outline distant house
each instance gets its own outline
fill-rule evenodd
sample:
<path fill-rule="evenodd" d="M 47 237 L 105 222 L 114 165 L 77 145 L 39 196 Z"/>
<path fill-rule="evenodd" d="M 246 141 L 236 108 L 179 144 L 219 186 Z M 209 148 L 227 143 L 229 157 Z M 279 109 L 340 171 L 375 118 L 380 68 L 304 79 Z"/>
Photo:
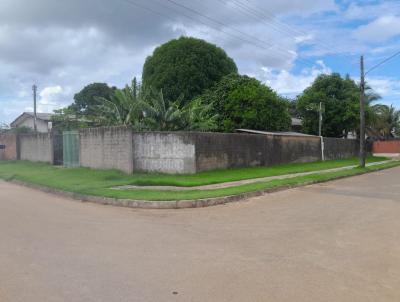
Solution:
<path fill-rule="evenodd" d="M 293 118 L 292 116 L 291 121 L 291 131 L 297 132 L 301 132 L 303 128 L 302 125 L 302 120 L 298 118 Z"/>
<path fill-rule="evenodd" d="M 12 128 L 18 128 L 25 127 L 29 128 L 33 130 L 34 128 L 34 113 L 30 112 L 24 112 L 19 116 L 10 124 Z M 47 113 L 37 113 L 37 118 L 36 123 L 38 132 L 46 133 L 51 131 L 52 127 L 52 116 L 55 114 Z"/>

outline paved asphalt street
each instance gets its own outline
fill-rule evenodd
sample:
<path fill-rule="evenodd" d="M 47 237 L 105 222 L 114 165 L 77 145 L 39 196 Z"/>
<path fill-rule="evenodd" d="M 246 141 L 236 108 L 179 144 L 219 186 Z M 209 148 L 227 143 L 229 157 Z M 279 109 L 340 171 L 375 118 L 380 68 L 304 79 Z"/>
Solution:
<path fill-rule="evenodd" d="M 386 171 L 270 194 L 243 202 L 200 209 L 174 210 L 135 210 L 78 202 L 0 181 L 0 302 L 93 301 L 99 302 L 126 301 L 155 302 L 170 301 L 214 301 L 218 302 L 275 301 L 352 301 L 400 301 L 400 167 Z"/>

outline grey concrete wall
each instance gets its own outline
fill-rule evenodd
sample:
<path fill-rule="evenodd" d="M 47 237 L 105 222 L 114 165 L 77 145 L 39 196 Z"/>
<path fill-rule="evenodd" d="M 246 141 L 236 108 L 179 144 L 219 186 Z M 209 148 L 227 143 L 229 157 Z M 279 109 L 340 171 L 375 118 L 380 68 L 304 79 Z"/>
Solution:
<path fill-rule="evenodd" d="M 23 134 L 19 135 L 20 160 L 25 160 L 43 162 L 53 163 L 53 146 L 51 134 L 43 133 L 36 134 Z"/>
<path fill-rule="evenodd" d="M 343 159 L 354 157 L 357 157 L 359 154 L 359 140 L 350 139 L 330 138 L 324 138 L 324 154 L 326 160 Z"/>
<path fill-rule="evenodd" d="M 321 159 L 321 146 L 319 137 L 304 137 L 248 134 L 232 134 L 210 133 L 198 133 L 192 134 L 195 140 L 196 152 L 196 172 L 218 169 L 237 167 L 262 166 L 268 166 L 287 163 L 307 162 L 316 161 Z"/>
<path fill-rule="evenodd" d="M 97 169 L 116 169 L 129 173 L 137 171 L 177 174 L 189 174 L 209 170 L 255 166 L 269 166 L 290 163 L 309 162 L 321 160 L 321 142 L 319 137 L 311 137 L 245 134 L 203 133 L 179 132 L 133 132 L 130 128 L 122 127 L 112 127 L 110 128 L 101 128 L 83 129 L 79 131 L 80 159 L 81 166 Z M 19 143 L 20 158 L 24 160 L 54 162 L 54 146 L 53 137 L 48 134 L 29 134 L 20 136 Z M 326 160 L 335 159 L 350 158 L 358 155 L 358 141 L 352 140 L 325 138 L 325 156 Z"/>
<path fill-rule="evenodd" d="M 186 133 L 148 132 L 142 133 L 133 133 L 133 166 L 135 171 L 157 172 L 164 173 L 177 174 L 196 173 L 195 146 L 193 139 L 193 135 L 190 133 Z"/>
<path fill-rule="evenodd" d="M 202 171 L 235 167 L 254 166 L 262 166 L 267 164 L 267 149 L 268 149 L 266 136 L 261 135 L 241 134 L 207 133 L 196 133 L 191 135 L 193 135 L 196 148 L 196 172 Z"/>
<path fill-rule="evenodd" d="M 322 159 L 321 146 L 321 142 L 320 137 L 312 136 L 279 136 L 276 135 L 272 136 L 267 136 L 268 141 L 267 162 L 267 166 L 279 164 L 292 163 L 301 163 L 317 161 Z"/>
<path fill-rule="evenodd" d="M 132 129 L 125 127 L 110 127 L 106 128 L 97 128 L 83 129 L 79 131 L 80 143 L 80 166 L 98 169 L 117 169 L 129 173 L 133 173 L 133 167 L 132 156 L 133 152 L 132 147 Z"/>

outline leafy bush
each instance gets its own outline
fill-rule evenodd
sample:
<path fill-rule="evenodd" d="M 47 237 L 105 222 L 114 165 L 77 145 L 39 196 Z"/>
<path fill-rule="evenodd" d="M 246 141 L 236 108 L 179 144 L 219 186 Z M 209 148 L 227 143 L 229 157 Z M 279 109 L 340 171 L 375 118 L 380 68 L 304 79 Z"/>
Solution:
<path fill-rule="evenodd" d="M 235 74 L 231 74 L 223 78 L 219 83 L 198 98 L 204 104 L 212 104 L 213 112 L 218 115 L 217 122 L 217 130 L 227 132 L 231 132 L 239 128 L 244 128 L 256 130 L 279 131 L 289 130 L 291 123 L 291 119 L 288 110 L 288 102 L 281 98 L 271 89 L 254 78 Z"/>
<path fill-rule="evenodd" d="M 155 50 L 152 56 L 147 58 L 143 68 L 143 72 L 142 81 L 144 86 L 153 88 L 158 91 L 163 90 L 164 97 L 169 101 L 177 100 L 183 94 L 185 100 L 189 101 L 200 94 L 206 89 L 211 87 L 224 76 L 237 71 L 236 65 L 232 59 L 228 57 L 224 50 L 203 40 L 185 37 L 181 37 L 162 45 Z"/>

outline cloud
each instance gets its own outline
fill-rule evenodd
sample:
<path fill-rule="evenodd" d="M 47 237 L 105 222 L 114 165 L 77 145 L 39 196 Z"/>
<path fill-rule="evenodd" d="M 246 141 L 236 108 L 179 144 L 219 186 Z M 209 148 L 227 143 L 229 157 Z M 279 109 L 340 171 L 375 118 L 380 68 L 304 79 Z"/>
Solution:
<path fill-rule="evenodd" d="M 364 0 L 360 1 L 355 1 L 351 0 L 347 9 L 342 12 L 341 16 L 349 20 L 373 20 L 381 16 L 387 15 L 391 14 L 398 9 L 399 5 L 398 1 L 368 1 L 370 2 Z"/>
<path fill-rule="evenodd" d="M 48 111 L 71 102 L 73 95 L 85 85 L 92 82 L 106 82 L 112 85 L 122 86 L 136 76 L 140 76 L 145 58 L 149 55 L 156 46 L 180 35 L 190 35 L 206 39 L 224 48 L 236 61 L 241 72 L 255 74 L 261 66 L 290 69 L 298 55 L 297 50 L 298 44 L 311 38 L 300 34 L 297 41 L 291 37 L 284 37 L 273 29 L 275 15 L 297 15 L 303 17 L 336 8 L 334 0 L 272 1 L 255 0 L 238 7 L 237 3 L 230 0 L 207 0 L 190 2 L 191 11 L 184 9 L 181 5 L 190 6 L 187 2 L 180 0 L 168 1 L 120 0 L 116 1 L 100 0 L 72 0 L 66 1 L 36 0 L 34 5 L 27 5 L 26 0 L 1 0 L 0 5 L 0 108 L 0 120 L 10 121 L 12 115 L 31 107 L 32 98 L 31 85 L 36 82 L 42 94 L 40 109 Z M 255 9 L 266 15 L 263 22 L 248 12 Z M 197 15 L 194 11 L 216 20 L 218 22 Z"/>
<path fill-rule="evenodd" d="M 368 80 L 368 84 L 372 87 L 373 87 L 375 91 L 383 97 L 393 97 L 397 98 L 396 102 L 400 96 L 400 80 L 394 78 L 388 77 L 369 77 Z"/>
<path fill-rule="evenodd" d="M 264 72 L 260 76 L 266 84 L 275 90 L 284 95 L 291 98 L 295 97 L 299 94 L 306 88 L 312 84 L 316 77 L 322 74 L 329 74 L 333 71 L 325 65 L 323 61 L 317 61 L 315 66 L 308 68 L 303 69 L 300 74 L 294 74 L 287 70 L 273 70 L 269 68 L 265 67 L 261 70 Z"/>
<path fill-rule="evenodd" d="M 335 47 L 327 47 L 322 51 L 316 51 L 316 45 L 327 36 L 347 51 L 360 51 L 359 43 L 353 43 L 351 29 L 335 25 L 342 21 L 339 5 L 333 0 L 284 0 L 276 1 L 254 0 L 245 1 L 221 0 L 188 1 L 182 0 L 116 0 L 71 0 L 67 1 L 35 0 L 35 5 L 27 5 L 26 0 L 0 0 L 0 120 L 10 121 L 21 112 L 32 106 L 32 84 L 36 82 L 42 94 L 40 110 L 50 111 L 72 102 L 73 95 L 86 85 L 93 82 L 104 82 L 120 87 L 131 81 L 134 76 L 140 77 L 145 59 L 155 47 L 173 38 L 186 35 L 205 39 L 222 47 L 236 61 L 240 72 L 268 81 L 280 93 L 297 93 L 318 74 L 327 68 L 320 64 L 297 73 L 293 71 L 299 57 L 308 56 L 311 61 L 317 56 L 336 53 Z M 348 16 L 357 16 L 355 5 L 349 7 Z M 283 19 L 294 25 L 290 27 L 282 23 Z M 327 23 L 333 15 L 337 17 L 331 23 Z M 190 6 L 191 12 L 181 5 Z M 209 17 L 218 21 L 213 23 Z M 194 10 L 204 16 L 197 15 Z"/>
<path fill-rule="evenodd" d="M 354 37 L 361 40 L 366 41 L 373 43 L 377 43 L 386 41 L 396 36 L 400 35 L 400 17 L 392 15 L 387 15 L 378 18 L 366 25 L 360 26 L 354 33 Z"/>

